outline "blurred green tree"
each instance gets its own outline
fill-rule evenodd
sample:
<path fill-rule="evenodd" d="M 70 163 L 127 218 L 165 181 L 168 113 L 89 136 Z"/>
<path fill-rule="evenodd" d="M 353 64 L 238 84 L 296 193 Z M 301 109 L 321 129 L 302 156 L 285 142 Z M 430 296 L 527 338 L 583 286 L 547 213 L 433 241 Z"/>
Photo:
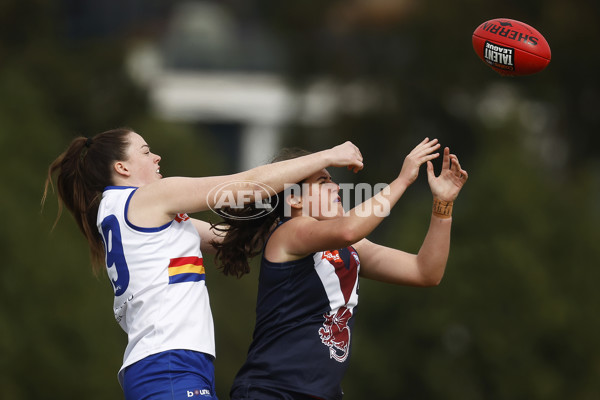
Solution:
<path fill-rule="evenodd" d="M 567 2 L 513 1 L 491 4 L 465 0 L 451 5 L 441 1 L 303 1 L 244 0 L 223 2 L 240 15 L 257 17 L 282 41 L 289 57 L 285 77 L 299 93 L 317 79 L 328 78 L 340 86 L 344 105 L 329 125 L 316 127 L 293 121 L 282 132 L 286 144 L 315 150 L 347 140 L 355 141 L 365 155 L 366 169 L 357 175 L 331 170 L 338 182 L 389 182 L 399 171 L 403 157 L 423 136 L 437 137 L 457 153 L 471 178 L 456 204 L 452 248 L 447 273 L 440 287 L 428 289 L 399 288 L 363 280 L 354 341 L 353 360 L 344 383 L 347 399 L 590 399 L 599 397 L 600 353 L 595 341 L 600 329 L 595 313 L 600 297 L 596 289 L 600 210 L 600 166 L 597 152 L 600 93 L 598 81 L 599 55 L 589 48 L 599 37 L 600 3 L 586 0 Z M 134 25 L 101 35 L 77 36 L 68 28 L 80 22 L 64 10 L 80 3 L 5 0 L 0 7 L 0 147 L 3 218 L 0 247 L 6 259 L 0 271 L 0 398 L 10 400 L 37 398 L 122 399 L 116 378 L 126 339 L 112 318 L 110 285 L 91 274 L 85 243 L 67 213 L 50 234 L 57 210 L 52 196 L 41 215 L 39 201 L 47 166 L 76 134 L 90 135 L 125 123 L 142 133 L 163 158 L 162 167 L 169 175 L 218 174 L 226 167 L 209 138 L 193 127 L 159 121 L 149 112 L 147 94 L 129 79 L 123 63 L 132 33 L 144 30 Z M 470 35 L 480 22 L 500 16 L 522 20 L 538 28 L 548 38 L 554 57 L 546 71 L 528 78 L 502 79 L 479 61 L 471 48 Z M 209 270 L 209 284 L 217 334 L 217 395 L 225 399 L 251 338 L 256 290 L 256 267 L 250 276 L 238 281 Z M 373 236 L 374 241 L 416 252 L 425 232 L 430 212 L 430 195 L 423 173 Z M 166 7 L 166 2 L 154 2 L 147 7 Z"/>

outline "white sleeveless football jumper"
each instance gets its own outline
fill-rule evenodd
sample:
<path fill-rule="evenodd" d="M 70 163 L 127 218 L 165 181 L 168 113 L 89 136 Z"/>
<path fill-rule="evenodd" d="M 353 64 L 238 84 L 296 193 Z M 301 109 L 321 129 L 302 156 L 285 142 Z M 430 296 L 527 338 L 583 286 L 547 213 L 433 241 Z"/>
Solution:
<path fill-rule="evenodd" d="M 105 245 L 107 273 L 114 290 L 114 314 L 117 321 L 129 337 L 118 379 L 122 383 L 123 372 L 126 367 L 148 356 L 168 350 L 183 349 L 202 352 L 215 357 L 215 346 L 213 322 L 205 280 L 205 273 L 200 245 L 200 236 L 186 214 L 180 214 L 170 222 L 157 228 L 144 228 L 133 225 L 127 218 L 129 202 L 137 187 L 106 187 L 99 207 L 97 225 Z"/>

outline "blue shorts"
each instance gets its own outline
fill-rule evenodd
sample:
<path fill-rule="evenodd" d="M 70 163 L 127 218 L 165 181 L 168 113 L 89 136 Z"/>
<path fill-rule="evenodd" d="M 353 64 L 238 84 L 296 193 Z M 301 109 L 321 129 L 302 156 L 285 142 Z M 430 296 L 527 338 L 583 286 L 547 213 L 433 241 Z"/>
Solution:
<path fill-rule="evenodd" d="M 213 357 L 204 353 L 187 350 L 171 350 L 149 356 L 129 366 L 124 370 L 123 383 L 123 388 L 126 400 L 181 400 L 185 399 L 198 400 L 217 400 L 214 375 Z"/>

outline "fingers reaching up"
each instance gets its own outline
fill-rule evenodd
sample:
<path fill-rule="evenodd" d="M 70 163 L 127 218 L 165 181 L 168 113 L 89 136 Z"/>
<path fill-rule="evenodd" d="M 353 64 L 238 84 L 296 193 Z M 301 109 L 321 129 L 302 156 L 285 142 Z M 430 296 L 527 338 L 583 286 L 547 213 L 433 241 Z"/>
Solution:
<path fill-rule="evenodd" d="M 468 173 L 461 166 L 457 156 L 449 153 L 451 152 L 447 146 L 443 151 L 442 169 L 439 176 L 436 177 L 434 171 L 433 163 L 429 162 L 427 166 L 428 180 L 434 197 L 446 201 L 453 201 L 458 195 L 468 178 Z"/>
<path fill-rule="evenodd" d="M 416 146 L 406 157 L 399 176 L 407 180 L 408 184 L 412 184 L 417 178 L 420 166 L 424 163 L 428 162 L 440 156 L 435 151 L 439 149 L 440 145 L 437 139 L 430 140 L 429 138 L 426 138 Z"/>

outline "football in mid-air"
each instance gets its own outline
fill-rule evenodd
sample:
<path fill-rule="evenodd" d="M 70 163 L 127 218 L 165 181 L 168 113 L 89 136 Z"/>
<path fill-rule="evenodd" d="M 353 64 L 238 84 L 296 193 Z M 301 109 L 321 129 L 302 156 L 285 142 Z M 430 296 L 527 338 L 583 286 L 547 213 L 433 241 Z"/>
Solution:
<path fill-rule="evenodd" d="M 478 26 L 473 33 L 472 38 L 473 47 L 478 56 L 489 66 L 498 73 L 505 76 L 520 76 L 533 74 L 541 71 L 550 63 L 551 53 L 548 43 L 541 33 L 534 28 L 524 23 L 511 19 L 497 18 L 485 22 Z"/>

